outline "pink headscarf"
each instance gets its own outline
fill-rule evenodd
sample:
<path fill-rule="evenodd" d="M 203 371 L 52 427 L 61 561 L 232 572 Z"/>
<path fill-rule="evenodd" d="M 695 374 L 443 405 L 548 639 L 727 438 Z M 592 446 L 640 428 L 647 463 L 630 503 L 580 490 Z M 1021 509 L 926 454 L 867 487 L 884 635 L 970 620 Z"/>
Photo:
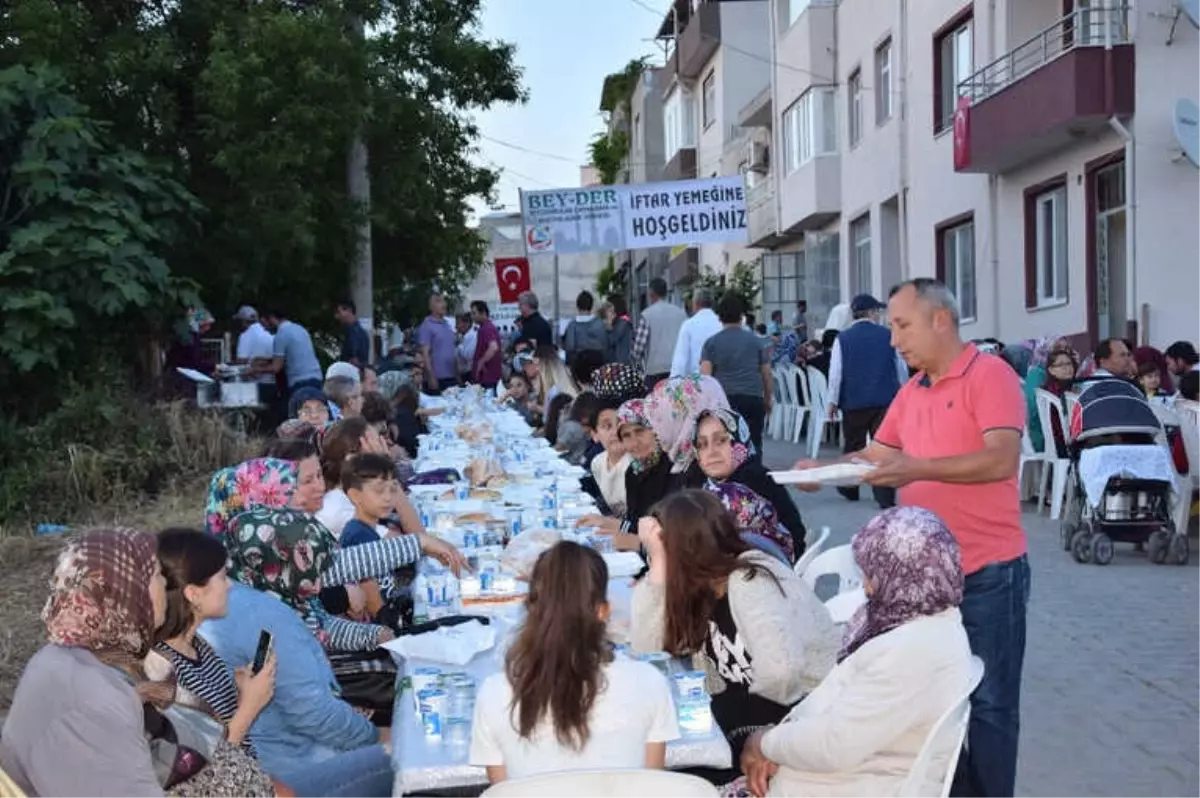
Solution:
<path fill-rule="evenodd" d="M 717 380 L 709 376 L 694 374 L 684 377 L 674 377 L 659 383 L 644 401 L 644 414 L 672 465 L 672 473 L 682 473 L 690 467 L 694 459 L 694 431 L 700 415 L 706 411 L 731 409 L 723 389 Z"/>

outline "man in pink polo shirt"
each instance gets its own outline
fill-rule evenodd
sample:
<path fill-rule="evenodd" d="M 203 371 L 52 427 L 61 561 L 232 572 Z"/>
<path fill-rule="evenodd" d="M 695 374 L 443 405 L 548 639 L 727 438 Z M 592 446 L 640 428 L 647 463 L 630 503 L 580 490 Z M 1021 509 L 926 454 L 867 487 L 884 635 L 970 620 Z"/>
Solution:
<path fill-rule="evenodd" d="M 854 456 L 877 465 L 866 481 L 873 486 L 899 487 L 898 504 L 921 506 L 941 516 L 960 545 L 965 579 L 964 599 L 960 609 L 973 652 L 983 660 L 987 673 L 973 696 L 967 749 L 962 758 L 952 791 L 953 795 L 1010 796 L 1014 794 L 1019 728 L 1019 704 L 1030 580 L 1017 477 L 1025 409 L 1018 375 L 1000 358 L 983 353 L 960 338 L 957 300 L 943 283 L 923 277 L 902 283 L 892 291 L 888 305 L 893 346 L 918 373 L 900 389 L 870 446 Z"/>

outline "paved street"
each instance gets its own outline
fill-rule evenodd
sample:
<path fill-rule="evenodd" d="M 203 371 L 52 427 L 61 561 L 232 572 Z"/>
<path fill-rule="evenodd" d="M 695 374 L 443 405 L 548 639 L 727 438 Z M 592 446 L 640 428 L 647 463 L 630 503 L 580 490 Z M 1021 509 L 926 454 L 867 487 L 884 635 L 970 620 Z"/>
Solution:
<path fill-rule="evenodd" d="M 1189 566 L 1153 565 L 1127 545 L 1117 545 L 1117 556 L 1109 566 L 1079 565 L 1058 544 L 1058 524 L 1029 506 L 1025 518 L 1033 577 L 1022 702 L 1023 718 L 1017 795 L 1168 796 L 1200 794 L 1200 644 L 1200 586 L 1196 540 L 1192 539 L 1193 557 Z M 866 491 L 860 503 L 847 502 L 830 489 L 816 494 L 800 494 L 799 507 L 809 529 L 831 526 L 833 545 L 843 544 L 878 509 Z M 772 468 L 788 467 L 802 456 L 800 447 L 768 441 L 765 461 Z"/>

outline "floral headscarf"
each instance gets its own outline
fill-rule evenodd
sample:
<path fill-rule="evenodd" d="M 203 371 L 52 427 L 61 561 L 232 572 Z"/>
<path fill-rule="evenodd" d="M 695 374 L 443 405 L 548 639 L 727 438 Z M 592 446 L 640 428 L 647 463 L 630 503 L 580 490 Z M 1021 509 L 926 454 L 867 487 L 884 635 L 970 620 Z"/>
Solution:
<path fill-rule="evenodd" d="M 394 399 L 400 388 L 407 383 L 411 383 L 411 373 L 398 370 L 391 370 L 378 375 L 378 389 L 380 394 L 386 399 L 390 401 Z"/>
<path fill-rule="evenodd" d="M 727 481 L 721 483 L 708 479 L 703 488 L 717 496 L 725 507 L 732 514 L 741 533 L 764 538 L 771 544 L 778 547 L 790 566 L 795 560 L 795 548 L 792 536 L 779 520 L 774 505 L 756 492 L 741 484 Z"/>
<path fill-rule="evenodd" d="M 595 370 L 591 376 L 593 393 L 600 398 L 616 402 L 623 402 L 644 397 L 645 393 L 645 378 L 640 370 L 626 363 L 609 363 Z"/>
<path fill-rule="evenodd" d="M 964 583 L 959 546 L 941 519 L 930 511 L 918 507 L 902 506 L 885 510 L 870 521 L 855 536 L 851 544 L 855 559 L 871 589 L 866 604 L 857 611 L 846 628 L 839 662 L 873 638 L 920 617 L 933 615 L 962 603 Z"/>
<path fill-rule="evenodd" d="M 230 555 L 229 573 L 235 580 L 261 591 L 273 594 L 292 607 L 304 613 L 308 611 L 308 602 L 319 594 L 322 586 L 321 576 L 338 544 L 325 526 L 299 510 L 259 508 L 239 514 L 232 522 L 226 542 Z"/>
<path fill-rule="evenodd" d="M 733 471 L 737 470 L 755 454 L 756 450 L 752 442 L 748 425 L 744 418 L 736 411 L 724 409 L 702 411 L 697 418 L 692 438 L 694 448 L 699 434 L 700 424 L 707 418 L 716 418 L 725 429 L 731 438 L 732 461 Z"/>
<path fill-rule="evenodd" d="M 87 649 L 103 662 L 124 671 L 135 680 L 135 688 L 142 699 L 165 707 L 174 696 L 174 683 L 145 681 L 141 664 L 154 640 L 155 620 L 149 588 L 157 566 L 157 540 L 154 535 L 127 529 L 97 529 L 83 532 L 69 541 L 58 559 L 51 581 L 51 593 L 42 614 L 50 643 Z"/>
<path fill-rule="evenodd" d="M 659 383 L 645 401 L 645 416 L 672 464 L 672 473 L 682 473 L 690 467 L 694 459 L 694 431 L 699 415 L 706 411 L 731 408 L 719 381 L 710 376 L 694 374 L 684 377 L 674 377 Z"/>
<path fill-rule="evenodd" d="M 1031 359 L 1030 357 L 1029 367 L 1045 367 L 1049 354 L 1054 348 L 1057 343 L 1061 340 L 1060 336 L 1045 336 L 1030 341 Z"/>
<path fill-rule="evenodd" d="M 288 506 L 295 491 L 298 473 L 298 465 L 289 461 L 272 458 L 260 458 L 245 462 L 238 466 L 223 469 L 217 472 L 211 480 L 206 509 L 206 528 L 209 533 L 221 538 L 226 536 L 233 520 L 238 514 L 257 508 L 279 509 Z"/>
<path fill-rule="evenodd" d="M 646 401 L 642 399 L 632 399 L 622 404 L 617 411 L 617 424 L 618 430 L 627 425 L 637 425 L 653 431 L 653 428 L 646 414 Z M 630 468 L 635 474 L 640 474 L 654 467 L 659 461 L 663 453 L 660 441 L 655 434 L 655 449 L 649 457 L 641 459 L 631 457 Z"/>

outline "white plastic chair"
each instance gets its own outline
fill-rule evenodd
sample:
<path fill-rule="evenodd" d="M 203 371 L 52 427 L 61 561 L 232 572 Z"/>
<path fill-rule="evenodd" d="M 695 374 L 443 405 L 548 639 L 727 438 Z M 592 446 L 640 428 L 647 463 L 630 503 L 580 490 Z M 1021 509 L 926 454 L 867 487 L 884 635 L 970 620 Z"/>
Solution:
<path fill-rule="evenodd" d="M 972 656 L 972 664 L 969 682 L 960 699 L 938 719 L 932 728 L 896 796 L 911 798 L 925 795 L 923 787 L 937 775 L 941 775 L 939 797 L 948 796 L 969 723 L 970 711 L 970 697 L 981 682 L 985 672 L 984 664 L 978 656 Z M 945 772 L 941 774 L 930 773 L 934 752 L 943 750 L 949 752 Z"/>
<path fill-rule="evenodd" d="M 835 430 L 840 438 L 842 416 L 840 409 L 836 414 L 835 420 L 831 421 L 828 417 L 827 409 L 828 403 L 828 384 L 826 376 L 814 368 L 806 368 L 813 417 L 809 429 L 809 453 L 811 458 L 817 459 L 827 425 L 836 425 Z"/>
<path fill-rule="evenodd" d="M 1186 534 L 1189 519 L 1193 493 L 1200 488 L 1200 404 L 1182 399 L 1176 401 L 1175 410 L 1179 419 L 1180 431 L 1189 465 L 1189 475 L 1180 475 L 1177 485 L 1177 502 L 1174 514 L 1176 532 Z"/>
<path fill-rule="evenodd" d="M 797 392 L 797 387 L 793 366 L 784 363 L 775 370 L 776 381 L 780 384 L 783 397 L 782 428 L 782 440 L 788 440 L 798 433 L 808 408 L 801 404 Z"/>
<path fill-rule="evenodd" d="M 773 400 L 771 412 L 765 421 L 764 436 L 774 439 L 780 439 L 782 422 L 786 413 L 785 404 L 784 386 L 781 380 L 778 368 L 772 368 L 772 390 Z"/>
<path fill-rule="evenodd" d="M 1043 468 L 1039 492 L 1039 514 L 1044 503 L 1046 484 L 1052 482 L 1051 507 L 1050 518 L 1056 521 L 1060 518 L 1064 499 L 1069 485 L 1068 481 L 1072 468 L 1070 459 L 1057 457 L 1056 441 L 1052 419 L 1056 417 L 1065 436 L 1069 429 L 1069 422 L 1064 416 L 1058 397 L 1043 389 L 1036 389 L 1036 400 L 1039 419 L 1043 432 L 1044 443 Z"/>
<path fill-rule="evenodd" d="M 830 527 L 825 526 L 821 528 L 819 536 L 815 542 L 808 543 L 806 538 L 806 546 L 804 554 L 798 559 L 794 566 L 794 571 L 798 576 L 802 576 L 807 568 L 816 557 L 822 552 L 831 532 Z"/>
<path fill-rule="evenodd" d="M 580 798 L 588 797 L 605 798 L 632 795 L 651 795 L 669 798 L 707 798 L 720 795 L 715 786 L 699 777 L 665 770 L 614 769 L 589 771 L 565 771 L 524 778 L 507 780 L 491 786 L 480 795 L 490 798 Z"/>
<path fill-rule="evenodd" d="M 1035 450 L 1029 434 L 1029 424 L 1022 429 L 1021 450 L 1018 475 L 1018 483 L 1022 499 L 1027 498 L 1025 475 L 1027 465 L 1034 466 L 1036 481 L 1032 484 L 1040 488 L 1045 455 Z M 1032 494 L 1038 491 L 1032 489 Z"/>
<path fill-rule="evenodd" d="M 863 577 L 855 559 L 850 545 L 846 544 L 825 550 L 815 557 L 807 565 L 800 576 L 810 588 L 814 588 L 819 578 L 826 575 L 835 575 L 839 576 L 838 594 L 862 587 Z"/>
<path fill-rule="evenodd" d="M 867 603 L 867 597 L 864 588 L 856 588 L 844 592 L 840 592 L 825 602 L 825 606 L 834 624 L 841 625 L 848 623 L 860 607 Z"/>

